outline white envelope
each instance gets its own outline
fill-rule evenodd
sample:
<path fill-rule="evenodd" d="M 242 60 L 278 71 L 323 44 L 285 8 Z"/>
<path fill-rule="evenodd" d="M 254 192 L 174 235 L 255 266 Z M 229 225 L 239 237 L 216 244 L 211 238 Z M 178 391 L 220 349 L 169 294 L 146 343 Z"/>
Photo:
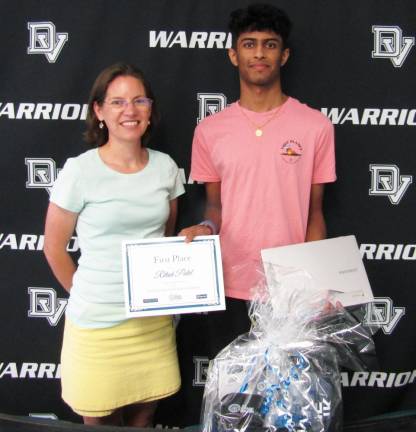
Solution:
<path fill-rule="evenodd" d="M 297 244 L 261 250 L 262 261 L 264 265 L 267 279 L 267 263 L 304 270 L 308 272 L 317 286 L 330 292 L 333 296 L 335 301 L 339 301 L 345 306 L 357 305 L 374 301 L 374 299 L 368 278 L 362 260 L 355 236 L 351 235 Z"/>

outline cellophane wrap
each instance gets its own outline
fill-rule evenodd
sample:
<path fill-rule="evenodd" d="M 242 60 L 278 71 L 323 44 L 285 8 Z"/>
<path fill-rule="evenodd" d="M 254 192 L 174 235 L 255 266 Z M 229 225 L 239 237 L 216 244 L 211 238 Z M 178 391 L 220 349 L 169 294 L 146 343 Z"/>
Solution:
<path fill-rule="evenodd" d="M 306 272 L 272 265 L 267 272 L 268 284 L 263 283 L 256 288 L 249 312 L 252 323 L 250 332 L 240 336 L 227 346 L 210 362 L 205 389 L 202 413 L 203 432 L 250 431 L 342 431 L 342 400 L 339 367 L 343 366 L 353 370 L 366 370 L 365 357 L 375 353 L 371 332 L 344 309 L 340 304 L 332 305 L 327 292 L 316 286 Z"/>

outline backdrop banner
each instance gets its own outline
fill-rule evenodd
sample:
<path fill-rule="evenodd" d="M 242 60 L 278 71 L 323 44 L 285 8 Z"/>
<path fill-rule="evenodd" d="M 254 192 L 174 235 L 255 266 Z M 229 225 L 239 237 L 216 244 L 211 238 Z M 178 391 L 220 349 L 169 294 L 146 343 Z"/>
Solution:
<path fill-rule="evenodd" d="M 66 159 L 88 149 L 82 138 L 89 89 L 100 70 L 119 60 L 139 65 L 152 84 L 163 116 L 159 129 L 149 146 L 170 154 L 180 167 L 186 193 L 181 199 L 177 230 L 201 220 L 204 207 L 204 186 L 193 181 L 189 174 L 193 131 L 198 122 L 238 99 L 239 89 L 238 74 L 226 55 L 231 39 L 226 27 L 230 11 L 250 3 L 246 0 L 149 0 L 73 0 L 69 2 L 50 0 L 24 0 L 17 2 L 1 2 L 0 51 L 0 119 L 2 190 L 0 222 L 0 283 L 2 324 L 0 328 L 0 413 L 48 417 L 82 422 L 60 399 L 60 351 L 67 295 L 52 275 L 42 252 L 44 221 L 51 188 Z M 337 182 L 326 187 L 325 210 L 329 237 L 354 234 L 357 238 L 376 301 L 366 312 L 365 321 L 382 326 L 375 338 L 379 364 L 367 372 L 342 372 L 345 419 L 351 421 L 416 406 L 416 319 L 416 295 L 413 291 L 416 274 L 415 186 L 416 130 L 415 80 L 416 72 L 416 1 L 408 0 L 327 1 L 323 0 L 270 0 L 287 11 L 294 23 L 290 60 L 283 70 L 284 92 L 325 113 L 336 127 Z M 183 386 L 178 394 L 160 403 L 155 422 L 164 427 L 183 427 L 198 424 L 211 343 L 221 329 L 208 328 L 205 314 L 182 315 L 177 332 Z M 75 236 L 67 247 L 76 259 L 80 250 Z"/>

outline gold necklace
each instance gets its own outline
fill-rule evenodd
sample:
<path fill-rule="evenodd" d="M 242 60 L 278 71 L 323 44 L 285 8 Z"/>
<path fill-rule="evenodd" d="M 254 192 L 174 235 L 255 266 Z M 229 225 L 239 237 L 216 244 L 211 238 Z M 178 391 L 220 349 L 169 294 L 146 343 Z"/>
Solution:
<path fill-rule="evenodd" d="M 277 115 L 280 111 L 283 105 L 283 102 L 280 106 L 271 116 L 266 122 L 261 125 L 258 125 L 252 121 L 249 117 L 244 111 L 238 102 L 238 104 L 239 108 L 242 113 L 247 119 L 255 128 L 255 133 L 256 137 L 261 137 L 263 134 L 263 128 L 270 122 L 275 118 L 277 117 Z"/>

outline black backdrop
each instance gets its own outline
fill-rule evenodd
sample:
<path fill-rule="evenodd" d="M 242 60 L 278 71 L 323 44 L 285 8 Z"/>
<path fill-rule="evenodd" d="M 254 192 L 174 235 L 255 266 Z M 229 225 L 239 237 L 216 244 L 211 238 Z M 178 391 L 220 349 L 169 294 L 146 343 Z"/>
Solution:
<path fill-rule="evenodd" d="M 191 141 L 194 127 L 201 118 L 224 107 L 238 97 L 238 78 L 226 55 L 227 40 L 226 24 L 229 11 L 244 5 L 248 1 L 156 0 L 74 0 L 67 2 L 48 0 L 1 1 L 0 52 L 0 104 L 1 174 L 0 253 L 1 261 L 0 286 L 1 299 L 0 356 L 0 411 L 11 414 L 55 416 L 62 419 L 80 421 L 60 400 L 59 356 L 66 296 L 48 269 L 42 251 L 44 213 L 48 203 L 48 191 L 67 157 L 79 154 L 87 148 L 80 138 L 84 129 L 85 105 L 93 81 L 100 70 L 118 60 L 133 62 L 143 69 L 153 85 L 163 116 L 161 127 L 151 146 L 169 153 L 182 169 L 187 194 L 181 201 L 178 229 L 200 220 L 203 208 L 203 187 L 189 179 Z M 415 184 L 415 143 L 416 3 L 412 0 L 350 0 L 283 0 L 273 2 L 287 10 L 294 22 L 291 57 L 283 76 L 285 92 L 326 113 L 335 124 L 338 181 L 327 188 L 325 204 L 329 236 L 356 234 L 377 302 L 367 313 L 367 320 L 381 324 L 383 329 L 375 336 L 380 365 L 374 371 L 342 374 L 346 417 L 351 420 L 414 407 L 416 402 L 415 333 L 416 328 L 414 283 L 416 252 L 414 220 Z M 209 343 L 202 315 L 183 316 L 178 328 L 178 345 L 182 367 L 183 387 L 178 395 L 161 403 L 156 422 L 170 427 L 197 424 L 208 359 L 205 354 Z M 76 256 L 77 242 L 75 237 L 68 247 Z"/>

